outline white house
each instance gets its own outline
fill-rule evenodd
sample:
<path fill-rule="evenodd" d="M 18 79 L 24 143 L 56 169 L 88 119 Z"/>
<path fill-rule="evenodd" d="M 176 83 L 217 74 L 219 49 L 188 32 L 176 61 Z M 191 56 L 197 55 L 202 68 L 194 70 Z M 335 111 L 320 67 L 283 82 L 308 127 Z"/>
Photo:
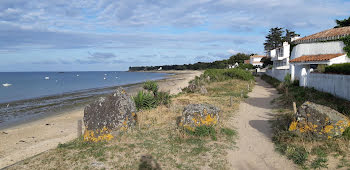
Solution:
<path fill-rule="evenodd" d="M 262 58 L 266 57 L 265 56 L 259 55 L 253 55 L 251 56 L 250 57 L 250 64 L 252 64 L 254 66 L 262 67 L 263 66 L 263 62 L 261 62 Z"/>
<path fill-rule="evenodd" d="M 282 46 L 278 48 L 271 50 L 270 51 L 268 54 L 269 57 L 271 57 L 271 61 L 273 61 L 273 68 L 276 69 L 289 69 L 289 65 L 290 49 L 290 44 L 288 42 L 284 42 Z"/>
<path fill-rule="evenodd" d="M 345 45 L 340 39 L 345 36 L 350 35 L 350 27 L 335 28 L 327 30 L 308 36 L 299 39 L 292 42 L 297 45 L 292 50 L 290 62 L 291 66 L 290 69 L 292 80 L 300 80 L 302 86 L 305 86 L 304 77 L 308 74 L 313 71 L 322 70 L 328 65 L 343 63 L 349 63 L 350 60 L 343 49 Z"/>

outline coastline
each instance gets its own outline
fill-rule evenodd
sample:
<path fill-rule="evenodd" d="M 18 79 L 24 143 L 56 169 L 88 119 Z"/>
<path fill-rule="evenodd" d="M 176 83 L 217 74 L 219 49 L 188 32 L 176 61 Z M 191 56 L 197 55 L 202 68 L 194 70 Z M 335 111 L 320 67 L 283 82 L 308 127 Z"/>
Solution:
<path fill-rule="evenodd" d="M 0 148 L 0 169 L 45 151 L 57 147 L 58 143 L 63 143 L 75 139 L 77 135 L 76 128 L 77 130 L 77 121 L 82 120 L 84 106 L 65 110 L 61 112 L 41 117 L 35 120 L 7 127 L 0 130 L 0 139 L 1 143 Z M 202 71 L 190 71 L 186 70 L 184 71 L 158 71 L 156 72 L 169 73 L 173 74 L 167 76 L 164 79 L 156 80 L 159 85 L 161 91 L 169 91 L 172 95 L 181 92 L 181 89 L 187 86 L 189 81 L 200 75 Z M 134 95 L 138 90 L 142 89 L 142 83 L 138 83 L 128 88 L 127 91 L 129 95 Z"/>

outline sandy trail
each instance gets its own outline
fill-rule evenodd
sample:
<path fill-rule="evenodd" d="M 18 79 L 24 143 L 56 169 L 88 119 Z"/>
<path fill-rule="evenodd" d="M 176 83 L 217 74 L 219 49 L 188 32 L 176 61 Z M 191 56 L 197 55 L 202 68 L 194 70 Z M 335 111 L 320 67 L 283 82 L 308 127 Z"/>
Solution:
<path fill-rule="evenodd" d="M 40 153 L 56 147 L 59 143 L 63 143 L 75 139 L 77 136 L 77 121 L 83 119 L 83 108 L 77 108 L 77 109 L 64 112 L 63 113 L 47 117 L 34 121 L 7 128 L 0 131 L 0 169 Z M 168 91 L 172 94 L 180 92 L 182 88 L 188 86 L 188 82 L 201 74 L 201 71 L 164 71 L 167 73 L 176 73 L 176 74 L 167 79 L 158 81 L 161 90 Z M 143 88 L 138 86 L 128 93 L 135 94 L 137 90 Z"/>
<path fill-rule="evenodd" d="M 269 122 L 268 121 L 271 117 L 273 113 L 271 110 L 273 107 L 270 102 L 278 96 L 277 91 L 259 78 L 257 78 L 257 82 L 253 90 L 249 95 L 248 99 L 240 104 L 239 113 L 232 121 L 238 129 L 239 138 L 237 144 L 237 149 L 229 152 L 228 159 L 233 169 L 244 170 L 253 170 L 257 169 L 262 170 L 266 169 L 267 170 L 281 169 L 285 170 L 294 169 L 298 169 L 293 163 L 278 153 L 274 149 L 274 145 L 271 140 L 272 134 Z"/>

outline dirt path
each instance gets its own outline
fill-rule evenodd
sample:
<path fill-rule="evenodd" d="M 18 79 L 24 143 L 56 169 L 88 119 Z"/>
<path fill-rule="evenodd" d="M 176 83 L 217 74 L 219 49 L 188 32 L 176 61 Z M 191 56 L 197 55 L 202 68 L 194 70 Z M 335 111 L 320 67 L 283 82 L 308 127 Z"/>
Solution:
<path fill-rule="evenodd" d="M 232 169 L 244 170 L 266 169 L 270 170 L 277 169 L 281 169 L 285 170 L 290 169 L 297 169 L 297 167 L 291 162 L 274 150 L 274 145 L 271 140 L 272 133 L 270 127 L 269 120 L 273 114 L 271 110 L 272 106 L 270 102 L 278 95 L 276 90 L 260 79 L 258 78 L 255 86 L 253 90 L 249 95 L 249 97 L 246 101 L 241 103 L 238 115 L 234 118 L 233 122 L 238 129 L 239 138 L 237 144 L 238 150 L 230 151 L 228 155 L 228 159 L 232 166 Z"/>

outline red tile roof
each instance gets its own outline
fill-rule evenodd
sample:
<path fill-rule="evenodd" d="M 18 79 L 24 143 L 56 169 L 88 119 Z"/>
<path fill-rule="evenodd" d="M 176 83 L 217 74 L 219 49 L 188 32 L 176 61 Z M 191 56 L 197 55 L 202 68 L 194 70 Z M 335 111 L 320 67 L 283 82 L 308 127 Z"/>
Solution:
<path fill-rule="evenodd" d="M 250 60 L 244 60 L 244 64 L 250 64 Z"/>
<path fill-rule="evenodd" d="M 338 39 L 343 36 L 350 35 L 350 26 L 345 27 L 337 28 L 330 29 L 317 33 L 298 39 L 294 42 L 298 43 L 302 43 L 305 42 L 319 40 L 317 41 L 322 41 Z"/>
<path fill-rule="evenodd" d="M 334 58 L 336 58 L 340 56 L 344 55 L 346 54 L 340 53 L 338 54 L 328 54 L 312 55 L 307 55 L 303 56 L 290 60 L 290 62 L 301 62 L 318 61 L 328 61 Z"/>

